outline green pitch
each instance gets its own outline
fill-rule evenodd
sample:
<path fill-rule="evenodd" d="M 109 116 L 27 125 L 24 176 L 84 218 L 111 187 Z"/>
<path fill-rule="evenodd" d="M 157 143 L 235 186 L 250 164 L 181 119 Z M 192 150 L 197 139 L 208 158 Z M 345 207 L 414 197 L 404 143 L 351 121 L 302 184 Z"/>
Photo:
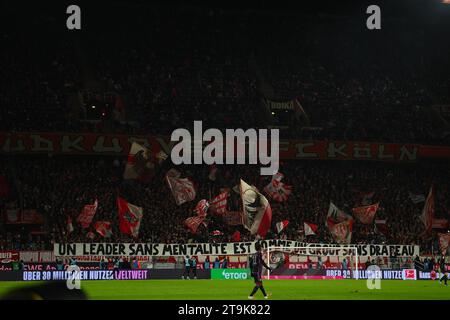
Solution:
<path fill-rule="evenodd" d="M 272 294 L 270 299 L 277 300 L 294 300 L 337 299 L 341 300 L 374 299 L 441 299 L 450 300 L 450 288 L 440 284 L 436 281 L 417 281 L 385 280 L 381 281 L 381 290 L 369 290 L 366 286 L 366 281 L 358 280 L 265 280 L 264 284 L 266 291 Z M 104 300 L 115 299 L 137 299 L 178 300 L 189 300 L 202 299 L 213 300 L 217 299 L 230 300 L 245 300 L 253 287 L 253 282 L 244 280 L 149 280 L 143 281 L 131 280 L 129 281 L 81 281 L 81 288 L 86 292 L 90 299 L 100 299 Z M 34 284 L 22 282 L 0 282 L 0 296 L 11 289 Z M 260 291 L 255 296 L 255 300 L 262 300 L 262 295 Z"/>

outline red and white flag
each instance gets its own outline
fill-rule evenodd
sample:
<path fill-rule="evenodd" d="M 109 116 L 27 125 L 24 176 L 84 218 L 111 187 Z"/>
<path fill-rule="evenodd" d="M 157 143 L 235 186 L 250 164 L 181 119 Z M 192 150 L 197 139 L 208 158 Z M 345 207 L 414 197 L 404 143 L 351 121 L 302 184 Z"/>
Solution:
<path fill-rule="evenodd" d="M 98 202 L 96 198 L 94 204 L 86 205 L 83 207 L 82 211 L 79 216 L 78 215 L 77 221 L 81 226 L 83 228 L 88 228 L 91 223 L 96 212 L 98 206 Z"/>
<path fill-rule="evenodd" d="M 207 200 L 203 199 L 201 200 L 200 200 L 196 206 L 193 211 L 199 216 L 204 218 L 207 216 L 207 212 L 209 207 L 209 204 Z"/>
<path fill-rule="evenodd" d="M 327 216 L 326 225 L 327 225 L 327 227 L 329 222 L 336 223 L 343 222 L 341 221 L 353 220 L 353 218 L 338 208 L 331 202 L 330 203 L 330 204 Z"/>
<path fill-rule="evenodd" d="M 139 231 L 140 225 L 143 215 L 143 208 L 139 207 L 127 202 L 124 198 L 118 197 L 117 200 L 119 220 L 119 228 L 121 233 L 128 234 L 132 235 L 135 238 L 137 238 Z"/>
<path fill-rule="evenodd" d="M 167 182 L 175 199 L 176 205 L 180 205 L 186 202 L 194 200 L 196 196 L 195 188 L 193 183 L 190 179 L 186 178 L 180 178 L 180 174 L 176 169 L 172 169 L 167 172 L 166 177 Z"/>
<path fill-rule="evenodd" d="M 288 226 L 289 222 L 288 220 L 284 220 L 282 221 L 277 223 L 276 226 L 277 233 L 279 233 L 283 230 Z"/>
<path fill-rule="evenodd" d="M 438 233 L 439 243 L 439 245 L 441 252 L 442 255 L 446 255 L 447 250 L 450 245 L 450 233 Z"/>
<path fill-rule="evenodd" d="M 224 233 L 219 230 L 214 230 L 211 234 L 214 236 L 219 236 L 224 235 L 222 234 Z"/>
<path fill-rule="evenodd" d="M 221 193 L 209 201 L 210 207 L 210 212 L 214 214 L 220 215 L 224 214 L 227 210 L 227 200 L 229 195 L 228 191 Z"/>
<path fill-rule="evenodd" d="M 433 184 L 430 188 L 430 190 L 425 202 L 425 204 L 421 214 L 420 219 L 424 225 L 425 229 L 423 235 L 430 235 L 430 234 L 432 230 L 432 223 L 434 216 L 434 210 L 435 206 L 434 199 L 434 187 Z"/>
<path fill-rule="evenodd" d="M 74 230 L 73 224 L 72 222 L 72 218 L 71 216 L 67 216 L 67 223 L 66 221 L 67 233 L 69 234 L 73 232 Z"/>
<path fill-rule="evenodd" d="M 329 223 L 328 227 L 330 232 L 337 243 L 342 244 L 349 244 L 351 241 L 353 225 L 354 220 L 348 220 L 338 223 Z"/>
<path fill-rule="evenodd" d="M 199 227 L 202 223 L 206 228 L 206 223 L 204 222 L 205 218 L 200 216 L 193 216 L 195 217 L 191 217 L 187 218 L 184 222 L 184 225 L 190 230 L 192 234 L 196 234 Z"/>
<path fill-rule="evenodd" d="M 152 154 L 151 150 L 141 145 L 136 142 L 133 142 L 130 150 L 125 168 L 124 175 L 124 179 L 133 179 L 138 180 L 144 182 L 148 182 L 152 178 L 155 173 L 155 170 L 158 164 L 165 160 L 167 156 L 164 151 L 160 151 L 155 155 Z"/>
<path fill-rule="evenodd" d="M 273 176 L 271 181 L 268 185 L 264 187 L 264 192 L 270 196 L 273 199 L 278 202 L 283 202 L 287 200 L 289 196 L 292 192 L 292 186 L 287 185 L 281 182 L 281 181 L 284 176 L 283 174 L 278 172 L 274 175 Z"/>
<path fill-rule="evenodd" d="M 379 206 L 379 203 L 371 205 L 358 207 L 352 209 L 352 211 L 354 215 L 361 223 L 366 224 L 372 224 L 374 218 Z"/>
<path fill-rule="evenodd" d="M 97 221 L 96 223 L 95 221 L 94 227 L 97 233 L 98 233 L 103 237 L 107 238 L 112 236 L 112 233 L 111 222 L 107 221 Z"/>
<path fill-rule="evenodd" d="M 243 208 L 243 224 L 245 228 L 249 230 L 252 235 L 256 234 L 263 238 L 265 237 L 271 226 L 272 216 L 272 209 L 267 199 L 258 191 L 256 187 L 248 185 L 246 182 L 241 179 L 240 182 L 240 191 Z"/>
<path fill-rule="evenodd" d="M 304 222 L 304 232 L 305 236 L 312 235 L 316 235 L 318 227 L 318 225 L 311 223 Z"/>

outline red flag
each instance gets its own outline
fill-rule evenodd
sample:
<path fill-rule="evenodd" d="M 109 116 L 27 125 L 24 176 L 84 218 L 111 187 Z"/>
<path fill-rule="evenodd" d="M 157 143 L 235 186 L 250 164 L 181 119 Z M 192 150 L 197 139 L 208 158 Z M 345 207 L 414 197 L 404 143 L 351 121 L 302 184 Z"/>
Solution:
<path fill-rule="evenodd" d="M 438 233 L 439 243 L 439 245 L 441 252 L 442 255 L 446 255 L 447 250 L 450 245 L 450 233 Z"/>
<path fill-rule="evenodd" d="M 316 234 L 318 227 L 317 225 L 312 223 L 304 222 L 304 230 L 305 236 L 312 235 L 316 235 Z"/>
<path fill-rule="evenodd" d="M 424 231 L 423 235 L 430 235 L 432 230 L 432 223 L 434 216 L 434 188 L 433 184 L 430 188 L 430 189 L 429 193 L 426 199 L 425 205 L 422 211 L 420 218 L 425 227 L 425 231 Z"/>
<path fill-rule="evenodd" d="M 292 192 L 292 186 L 287 185 L 281 182 L 281 180 L 284 176 L 283 174 L 278 172 L 274 175 L 273 176 L 271 181 L 264 189 L 265 192 L 273 199 L 278 202 L 283 202 L 287 200 L 289 196 Z"/>
<path fill-rule="evenodd" d="M 258 191 L 256 187 L 248 185 L 246 182 L 241 179 L 240 182 L 240 191 L 243 208 L 243 226 L 250 231 L 252 235 L 256 234 L 263 238 L 265 237 L 271 225 L 272 215 L 272 210 L 270 205 L 266 198 Z"/>
<path fill-rule="evenodd" d="M 143 210 L 142 208 L 129 203 L 125 199 L 118 197 L 117 199 L 119 219 L 119 226 L 120 232 L 125 234 L 129 234 L 136 238 L 138 235 L 139 230 L 141 221 L 143 216 Z"/>
<path fill-rule="evenodd" d="M 203 217 L 203 218 L 207 216 L 207 211 L 209 207 L 209 204 L 207 200 L 203 199 L 201 200 L 200 200 L 196 206 L 193 211 L 197 214 L 197 216 Z"/>
<path fill-rule="evenodd" d="M 241 238 L 241 235 L 239 231 L 235 231 L 232 236 L 232 241 L 235 242 L 240 242 Z"/>
<path fill-rule="evenodd" d="M 366 224 L 370 224 L 372 223 L 379 206 L 379 203 L 371 205 L 358 207 L 352 209 L 352 211 L 354 215 L 361 223 Z"/>
<path fill-rule="evenodd" d="M 225 213 L 227 209 L 227 199 L 229 195 L 229 192 L 224 192 L 210 200 L 210 212 L 216 214 L 221 215 Z"/>
<path fill-rule="evenodd" d="M 66 221 L 67 233 L 69 234 L 73 232 L 74 230 L 74 229 L 71 216 L 67 216 L 67 223 Z"/>
<path fill-rule="evenodd" d="M 187 178 L 180 178 L 180 174 L 177 170 L 171 169 L 166 175 L 166 179 L 169 186 L 175 199 L 176 205 L 180 205 L 186 202 L 194 200 L 196 196 L 196 193 L 193 182 Z"/>
<path fill-rule="evenodd" d="M 82 211 L 79 216 L 78 215 L 77 221 L 82 227 L 83 228 L 88 228 L 91 223 L 94 216 L 96 212 L 98 206 L 98 202 L 96 198 L 94 204 L 90 205 L 86 205 L 84 206 Z"/>
<path fill-rule="evenodd" d="M 5 177 L 6 176 L 0 175 L 0 198 L 5 198 L 9 196 L 10 190 L 9 185 Z"/>
<path fill-rule="evenodd" d="M 99 233 L 101 236 L 106 238 L 111 237 L 112 233 L 111 224 L 111 222 L 107 221 L 97 221 L 94 225 L 94 227 L 97 233 Z"/>
<path fill-rule="evenodd" d="M 196 234 L 199 226 L 202 224 L 206 225 L 204 221 L 205 218 L 200 216 L 193 216 L 195 217 L 190 217 L 185 220 L 184 223 L 185 226 L 190 229 L 191 233 Z"/>
<path fill-rule="evenodd" d="M 282 221 L 277 223 L 276 226 L 277 233 L 279 233 L 283 230 L 288 226 L 289 222 L 288 220 L 284 220 Z"/>

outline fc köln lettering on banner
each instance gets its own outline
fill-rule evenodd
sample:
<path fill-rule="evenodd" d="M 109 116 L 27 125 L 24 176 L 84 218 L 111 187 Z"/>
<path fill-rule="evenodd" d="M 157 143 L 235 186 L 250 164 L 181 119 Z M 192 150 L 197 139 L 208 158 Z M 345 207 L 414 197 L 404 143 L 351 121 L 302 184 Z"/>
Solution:
<path fill-rule="evenodd" d="M 180 205 L 186 202 L 192 201 L 196 198 L 196 193 L 195 188 L 193 183 L 190 179 L 186 178 L 180 178 L 181 174 L 176 169 L 172 169 L 167 172 L 166 176 L 166 180 L 173 195 L 175 199 L 176 205 Z"/>
<path fill-rule="evenodd" d="M 372 224 L 374 218 L 379 206 L 379 203 L 371 205 L 358 207 L 352 209 L 353 214 L 361 223 L 366 224 Z"/>
<path fill-rule="evenodd" d="M 256 187 L 248 185 L 246 182 L 241 179 L 240 182 L 240 191 L 243 208 L 243 226 L 250 231 L 252 235 L 258 235 L 263 238 L 265 237 L 271 225 L 272 215 L 272 210 L 270 205 L 266 198 L 258 191 Z"/>
<path fill-rule="evenodd" d="M 2 133 L 0 137 L 0 153 L 19 153 L 23 154 L 38 153 L 45 154 L 49 153 L 70 155 L 74 154 L 113 155 L 125 155 L 131 150 L 132 142 L 137 141 L 142 145 L 148 146 L 154 154 L 164 149 L 165 155 L 170 154 L 173 145 L 169 137 L 143 136 L 136 136 L 131 138 L 127 135 L 93 134 L 25 133 Z M 450 148 L 419 145 L 372 142 L 330 141 L 286 140 L 280 140 L 280 159 L 322 159 L 394 161 L 404 161 L 408 162 L 415 161 L 421 158 L 450 158 Z"/>
<path fill-rule="evenodd" d="M 88 228 L 91 223 L 94 216 L 96 212 L 98 206 L 98 202 L 96 198 L 94 204 L 90 205 L 86 205 L 84 206 L 82 211 L 79 216 L 78 215 L 77 221 L 81 226 L 83 228 Z"/>

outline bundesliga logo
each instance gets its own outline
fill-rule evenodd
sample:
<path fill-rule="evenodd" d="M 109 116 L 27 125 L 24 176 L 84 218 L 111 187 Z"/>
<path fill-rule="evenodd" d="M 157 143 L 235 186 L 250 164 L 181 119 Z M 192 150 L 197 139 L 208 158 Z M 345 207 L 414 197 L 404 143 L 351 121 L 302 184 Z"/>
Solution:
<path fill-rule="evenodd" d="M 175 165 L 184 164 L 205 164 L 209 165 L 216 164 L 255 164 L 268 165 L 268 167 L 261 167 L 260 171 L 261 175 L 272 175 L 278 172 L 279 162 L 279 129 L 248 129 L 245 131 L 242 129 L 225 129 L 225 137 L 219 129 L 211 128 L 203 132 L 202 121 L 194 121 L 194 131 L 193 138 L 187 129 L 179 128 L 173 131 L 171 138 L 171 142 L 179 142 L 172 148 L 171 155 L 171 160 Z"/>

